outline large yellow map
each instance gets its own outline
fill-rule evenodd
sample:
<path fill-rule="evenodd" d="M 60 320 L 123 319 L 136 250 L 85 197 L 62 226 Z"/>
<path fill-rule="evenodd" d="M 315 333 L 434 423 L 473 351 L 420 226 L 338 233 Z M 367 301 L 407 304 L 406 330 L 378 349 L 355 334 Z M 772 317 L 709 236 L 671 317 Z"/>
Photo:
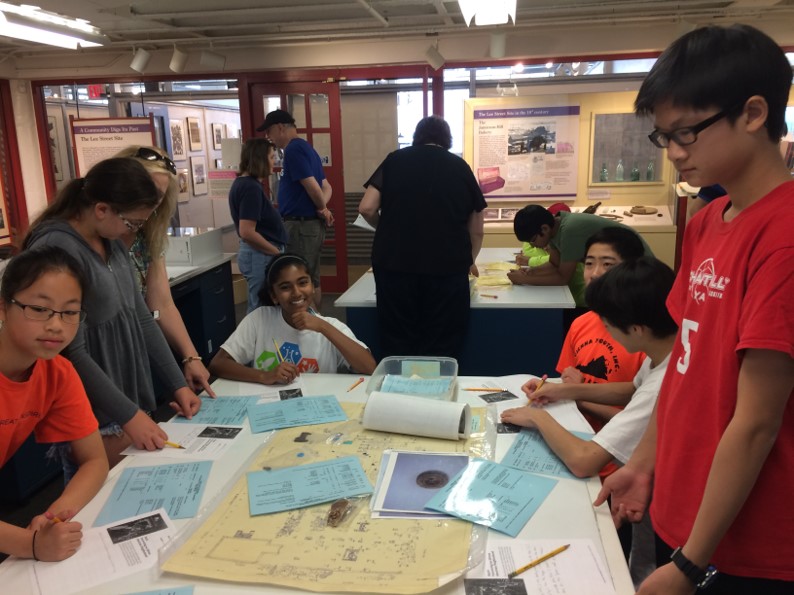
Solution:
<path fill-rule="evenodd" d="M 288 586 L 308 590 L 377 593 L 423 593 L 438 588 L 441 576 L 454 577 L 467 569 L 472 525 L 458 520 L 371 519 L 368 499 L 361 502 L 341 525 L 335 528 L 326 525 L 330 504 L 256 517 L 249 516 L 247 485 L 244 475 L 212 514 L 162 566 L 165 571 L 217 580 Z M 473 433 L 467 442 L 423 438 L 363 430 L 360 422 L 362 404 L 342 404 L 350 420 L 344 422 L 279 430 L 256 458 L 249 471 L 280 468 L 353 455 L 358 456 L 373 486 L 376 482 L 382 453 L 386 449 L 434 452 L 467 452 L 473 456 L 492 458 L 490 449 L 494 441 L 486 438 L 485 409 L 473 409 Z"/>

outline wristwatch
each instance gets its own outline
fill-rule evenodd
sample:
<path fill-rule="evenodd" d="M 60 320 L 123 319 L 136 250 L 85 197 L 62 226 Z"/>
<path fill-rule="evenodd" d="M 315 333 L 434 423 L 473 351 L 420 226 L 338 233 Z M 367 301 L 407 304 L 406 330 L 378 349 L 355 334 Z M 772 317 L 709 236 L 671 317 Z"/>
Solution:
<path fill-rule="evenodd" d="M 683 574 L 695 585 L 697 589 L 704 589 L 710 586 L 716 578 L 718 571 L 713 565 L 709 565 L 705 570 L 696 565 L 685 556 L 682 551 L 682 547 L 678 546 L 673 552 L 670 559 Z"/>

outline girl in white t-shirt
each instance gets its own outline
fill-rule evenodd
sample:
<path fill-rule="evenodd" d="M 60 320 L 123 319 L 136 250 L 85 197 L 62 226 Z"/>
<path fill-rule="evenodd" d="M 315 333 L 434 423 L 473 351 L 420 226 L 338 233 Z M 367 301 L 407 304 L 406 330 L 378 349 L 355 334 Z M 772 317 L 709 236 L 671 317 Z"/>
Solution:
<path fill-rule="evenodd" d="M 359 341 L 345 324 L 333 318 L 321 316 L 311 308 L 314 289 L 307 262 L 301 257 L 293 254 L 284 254 L 274 258 L 267 270 L 265 283 L 259 295 L 261 303 L 266 304 L 247 315 L 211 361 L 209 368 L 214 375 L 227 379 L 266 384 L 286 384 L 292 382 L 301 372 L 334 373 L 339 371 L 372 374 L 376 364 L 366 345 Z"/>

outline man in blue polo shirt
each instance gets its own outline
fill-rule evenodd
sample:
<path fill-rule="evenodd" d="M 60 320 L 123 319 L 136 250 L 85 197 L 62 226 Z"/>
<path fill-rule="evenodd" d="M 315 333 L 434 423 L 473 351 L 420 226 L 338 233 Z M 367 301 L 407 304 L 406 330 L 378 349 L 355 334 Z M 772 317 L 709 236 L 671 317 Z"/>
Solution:
<path fill-rule="evenodd" d="M 325 235 L 325 227 L 333 224 L 333 217 L 327 206 L 332 194 L 332 188 L 325 176 L 320 157 L 308 142 L 298 136 L 294 118 L 286 111 L 278 109 L 268 113 L 263 124 L 256 130 L 265 133 L 270 140 L 284 152 L 282 173 L 278 191 L 278 208 L 289 236 L 287 252 L 299 254 L 307 260 L 315 289 L 314 299 L 316 308 L 320 307 L 321 296 L 320 279 L 320 253 Z"/>

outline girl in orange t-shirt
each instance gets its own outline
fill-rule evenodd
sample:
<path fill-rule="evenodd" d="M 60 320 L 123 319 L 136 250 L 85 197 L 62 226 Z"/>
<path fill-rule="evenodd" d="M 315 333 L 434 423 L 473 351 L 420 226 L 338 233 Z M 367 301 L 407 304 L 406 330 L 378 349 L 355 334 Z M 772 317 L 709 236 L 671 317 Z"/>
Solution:
<path fill-rule="evenodd" d="M 72 556 L 80 545 L 82 524 L 70 520 L 100 489 L 107 475 L 108 465 L 97 424 L 81 382 L 71 364 L 59 354 L 74 338 L 85 313 L 80 308 L 86 280 L 78 263 L 61 248 L 49 248 L 27 251 L 12 259 L 5 270 L 0 288 L 0 465 L 4 465 L 32 432 L 39 442 L 70 442 L 73 458 L 79 469 L 62 493 L 45 512 L 34 517 L 27 529 L 0 522 L 0 552 L 20 557 L 46 561 L 58 561 Z"/>

